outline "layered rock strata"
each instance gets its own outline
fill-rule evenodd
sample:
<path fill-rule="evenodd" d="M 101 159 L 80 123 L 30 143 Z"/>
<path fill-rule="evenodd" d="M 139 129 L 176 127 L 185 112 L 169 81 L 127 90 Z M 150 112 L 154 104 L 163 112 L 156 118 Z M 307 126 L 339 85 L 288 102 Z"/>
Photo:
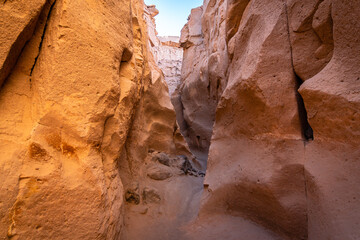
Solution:
<path fill-rule="evenodd" d="M 153 150 L 175 155 L 189 155 L 187 147 L 177 128 L 174 112 L 161 71 L 151 57 L 146 23 L 143 18 L 145 5 L 139 0 L 75 1 L 56 0 L 28 1 L 3 1 L 0 5 L 0 81 L 2 85 L 0 92 L 0 171 L 1 175 L 0 198 L 0 239 L 120 239 L 123 223 L 125 193 Z M 152 191 L 146 191 L 146 202 L 156 198 Z"/>
<path fill-rule="evenodd" d="M 359 150 L 360 108 L 358 57 L 360 33 L 356 17 L 360 12 L 360 4 L 355 0 L 344 2 L 325 0 L 313 1 L 281 0 L 269 2 L 257 0 L 230 0 L 224 1 L 206 0 L 202 7 L 193 10 L 188 23 L 183 29 L 181 41 L 184 51 L 182 79 L 175 105 L 180 125 L 192 148 L 210 147 L 204 197 L 198 221 L 199 228 L 193 227 L 193 231 L 201 228 L 214 233 L 213 239 L 223 236 L 211 224 L 211 219 L 230 224 L 240 218 L 254 222 L 277 235 L 274 239 L 356 239 L 360 237 L 357 226 L 360 214 L 357 210 L 360 203 L 357 185 L 360 154 Z M 239 235 L 229 234 L 228 239 L 238 239 Z M 192 72 L 188 66 L 195 66 Z M 216 122 L 212 130 L 212 121 Z"/>

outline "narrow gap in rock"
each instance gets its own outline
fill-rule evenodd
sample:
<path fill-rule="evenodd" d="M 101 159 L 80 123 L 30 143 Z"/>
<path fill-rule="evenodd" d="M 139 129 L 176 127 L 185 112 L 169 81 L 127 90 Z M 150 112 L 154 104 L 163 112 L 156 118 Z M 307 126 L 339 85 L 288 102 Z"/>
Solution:
<path fill-rule="evenodd" d="M 298 107 L 298 111 L 300 120 L 303 138 L 307 141 L 314 140 L 313 130 L 308 121 L 307 113 L 303 99 L 301 95 L 298 91 L 298 90 L 303 82 L 299 76 L 294 72 L 295 77 L 296 81 L 296 95 Z"/>
<path fill-rule="evenodd" d="M 284 6 L 287 19 L 287 31 L 290 49 L 291 61 L 291 66 L 292 66 L 295 78 L 295 89 L 299 115 L 302 133 L 302 136 L 305 141 L 314 140 L 313 131 L 308 121 L 307 114 L 307 113 L 303 99 L 301 95 L 298 91 L 303 82 L 303 81 L 297 74 L 294 68 L 293 55 L 292 43 L 291 42 L 290 33 L 289 16 L 288 7 L 286 1 L 284 1 Z"/>
<path fill-rule="evenodd" d="M 41 52 L 42 47 L 46 32 L 49 20 L 53 9 L 56 3 L 56 0 L 55 0 L 50 7 L 50 9 L 47 16 L 45 24 L 41 38 L 41 40 L 39 46 L 39 50 L 32 67 L 30 73 L 30 78 L 32 75 L 33 71 L 35 67 Z M 31 82 L 31 79 L 30 80 Z"/>

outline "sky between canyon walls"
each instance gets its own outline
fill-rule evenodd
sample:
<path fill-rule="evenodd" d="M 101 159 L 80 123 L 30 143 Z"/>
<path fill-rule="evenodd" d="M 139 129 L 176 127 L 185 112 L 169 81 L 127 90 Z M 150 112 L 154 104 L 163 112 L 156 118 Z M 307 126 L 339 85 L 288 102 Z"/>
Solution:
<path fill-rule="evenodd" d="M 156 5 L 156 8 L 161 12 L 155 17 L 158 34 L 160 36 L 180 36 L 180 32 L 182 28 L 186 23 L 189 15 L 192 8 L 195 8 L 202 5 L 203 0 L 145 0 L 146 5 Z"/>

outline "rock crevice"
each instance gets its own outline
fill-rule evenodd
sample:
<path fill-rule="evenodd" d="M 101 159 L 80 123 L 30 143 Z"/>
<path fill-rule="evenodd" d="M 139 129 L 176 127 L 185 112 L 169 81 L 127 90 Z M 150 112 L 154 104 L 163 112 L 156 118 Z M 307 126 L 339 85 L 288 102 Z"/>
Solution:
<path fill-rule="evenodd" d="M 48 23 L 50 20 L 51 14 L 53 9 L 55 5 L 57 0 L 54 0 L 51 4 L 49 9 L 46 11 L 48 11 L 44 25 L 43 30 L 43 34 L 42 32 L 41 39 L 39 45 L 39 49 L 37 54 L 34 60 L 34 62 L 31 68 L 29 76 L 31 77 L 32 75 L 37 62 L 40 55 L 44 39 L 48 25 Z M 30 82 L 31 80 L 31 78 L 30 77 Z M 49 3 L 50 5 L 50 2 Z"/>

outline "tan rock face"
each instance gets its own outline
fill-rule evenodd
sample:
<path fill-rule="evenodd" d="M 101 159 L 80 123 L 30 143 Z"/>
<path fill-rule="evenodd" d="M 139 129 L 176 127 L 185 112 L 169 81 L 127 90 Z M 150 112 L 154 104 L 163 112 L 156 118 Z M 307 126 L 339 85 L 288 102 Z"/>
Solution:
<path fill-rule="evenodd" d="M 1 37 L 0 54 L 0 86 L 1 86 L 10 73 L 15 64 L 17 59 L 21 52 L 26 42 L 31 38 L 41 12 L 44 7 L 46 0 L 37 0 L 32 2 L 22 1 L 10 1 L 2 3 L 0 10 L 1 17 L 0 24 Z"/>
<path fill-rule="evenodd" d="M 196 115 L 204 106 L 198 96 L 218 96 L 213 105 L 217 113 L 210 114 L 212 107 L 208 107 L 207 119 L 215 115 L 215 122 L 211 139 L 207 172 L 205 180 L 205 191 L 199 217 L 189 235 L 195 238 L 209 232 L 209 240 L 223 237 L 221 227 L 214 227 L 211 218 L 228 225 L 224 229 L 235 223 L 257 233 L 238 230 L 228 234 L 227 239 L 238 239 L 240 235 L 263 239 L 357 239 L 360 235 L 356 226 L 360 213 L 356 210 L 360 205 L 357 186 L 359 179 L 358 167 L 359 153 L 359 84 L 358 57 L 360 32 L 355 19 L 360 12 L 360 4 L 354 0 L 343 3 L 329 0 L 319 1 L 272 1 L 242 0 L 214 1 L 204 1 L 201 23 L 202 41 L 191 40 L 191 25 L 198 29 L 200 20 L 193 21 L 194 15 L 183 29 L 181 41 L 184 48 L 182 83 L 178 93 L 178 103 L 176 107 L 182 128 L 200 132 L 203 116 Z M 258 230 L 252 230 L 244 221 L 255 222 L 264 229 L 271 230 L 276 236 L 264 235 Z M 206 83 L 214 84 L 220 78 L 220 89 L 213 95 L 204 91 Z M 193 64 L 194 56 L 201 56 L 196 64 L 203 66 L 191 72 L 187 66 Z M 196 146 L 196 142 L 188 137 L 190 146 Z M 185 132 L 185 136 L 192 135 Z"/>
<path fill-rule="evenodd" d="M 312 77 L 325 67 L 332 57 L 334 48 L 333 33 L 333 22 L 331 12 L 332 4 L 332 0 L 320 1 L 306 1 L 288 0 L 287 4 L 290 32 L 294 69 L 295 73 L 304 81 Z"/>
<path fill-rule="evenodd" d="M 296 96 L 296 84 L 291 63 L 291 54 L 289 41 L 287 33 L 287 19 L 285 7 L 281 1 L 266 3 L 262 1 L 253 1 L 241 18 L 241 23 L 237 32 L 229 41 L 229 55 L 233 56 L 229 67 L 228 83 L 217 108 L 215 125 L 210 149 L 207 176 L 205 182 L 211 190 L 211 199 L 204 206 L 203 212 L 210 211 L 216 206 L 219 212 L 227 212 L 235 216 L 244 216 L 282 235 L 297 239 L 306 238 L 307 233 L 306 210 L 305 183 L 303 174 L 304 152 Z"/>
<path fill-rule="evenodd" d="M 300 92 L 304 99 L 305 105 L 308 112 L 309 121 L 314 130 L 315 142 L 306 147 L 306 161 L 305 166 L 309 174 L 307 180 L 309 187 L 308 193 L 309 219 L 309 239 L 355 239 L 360 237 L 360 231 L 358 227 L 360 213 L 359 208 L 360 204 L 359 187 L 359 164 L 360 154 L 359 150 L 360 136 L 360 83 L 359 54 L 353 54 L 360 51 L 360 40 L 359 23 L 356 19 L 360 12 L 360 5 L 358 1 L 349 1 L 342 3 L 332 0 L 331 9 L 331 16 L 333 24 L 334 50 L 333 55 L 329 63 L 313 77 L 307 80 L 300 88 Z"/>
<path fill-rule="evenodd" d="M 147 28 L 143 18 L 145 6 L 142 1 L 86 1 L 56 1 L 33 1 L 24 3 L 20 1 L 6 1 L 0 5 L 1 71 L 1 82 L 6 79 L 0 90 L 0 172 L 2 183 L 0 187 L 0 238 L 25 239 L 30 237 L 34 239 L 119 239 L 123 223 L 124 194 L 132 177 L 137 175 L 138 167 L 144 162 L 149 149 L 175 154 L 189 154 L 184 141 L 176 126 L 175 115 L 161 72 L 156 66 L 149 52 Z M 131 169 L 130 175 L 120 168 L 124 166 Z M 131 151 L 126 146 L 131 146 Z"/>

